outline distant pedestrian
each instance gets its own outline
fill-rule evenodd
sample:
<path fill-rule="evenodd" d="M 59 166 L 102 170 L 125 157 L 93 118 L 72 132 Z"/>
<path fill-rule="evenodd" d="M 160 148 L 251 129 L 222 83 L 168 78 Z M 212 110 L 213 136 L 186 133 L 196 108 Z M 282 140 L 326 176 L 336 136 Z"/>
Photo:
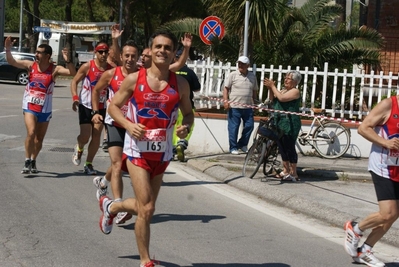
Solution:
<path fill-rule="evenodd" d="M 229 145 L 229 149 L 230 153 L 235 155 L 239 154 L 239 148 L 242 152 L 246 153 L 248 149 L 247 147 L 254 127 L 254 113 L 252 108 L 245 105 L 253 105 L 256 100 L 258 100 L 258 85 L 256 77 L 254 73 L 249 71 L 248 70 L 250 62 L 247 56 L 240 56 L 237 61 L 238 65 L 238 69 L 230 73 L 226 81 L 223 93 L 224 107 L 228 112 L 228 123 Z M 243 124 L 243 128 L 240 139 L 237 142 L 241 120 Z M 227 101 L 235 102 L 233 103 L 228 103 Z"/>
<path fill-rule="evenodd" d="M 345 223 L 344 228 L 346 233 L 345 242 L 345 249 L 349 255 L 353 257 L 354 261 L 365 264 L 368 266 L 379 267 L 385 266 L 385 264 L 374 256 L 372 249 L 377 242 L 382 238 L 399 216 L 399 127 L 399 96 L 395 95 L 378 103 L 366 117 L 358 129 L 358 133 L 368 140 L 372 143 L 371 151 L 369 157 L 369 162 L 368 169 L 371 174 L 379 206 L 379 211 L 371 214 L 359 222 L 349 221 Z M 372 229 L 362 246 L 357 247 L 365 230 Z"/>
<path fill-rule="evenodd" d="M 23 102 L 22 106 L 27 134 L 25 141 L 25 162 L 21 173 L 37 173 L 36 159 L 42 147 L 43 140 L 47 131 L 52 114 L 52 104 L 53 92 L 56 78 L 60 75 L 71 76 L 75 75 L 76 71 L 75 67 L 69 56 L 69 52 L 66 48 L 61 51 L 67 67 L 60 66 L 56 66 L 51 62 L 52 48 L 46 44 L 42 44 L 38 46 L 35 53 L 36 61 L 22 60 L 15 60 L 11 52 L 12 41 L 9 35 L 5 40 L 6 59 L 9 64 L 15 67 L 28 70 L 29 74 L 29 82 L 26 86 L 23 98 Z"/>

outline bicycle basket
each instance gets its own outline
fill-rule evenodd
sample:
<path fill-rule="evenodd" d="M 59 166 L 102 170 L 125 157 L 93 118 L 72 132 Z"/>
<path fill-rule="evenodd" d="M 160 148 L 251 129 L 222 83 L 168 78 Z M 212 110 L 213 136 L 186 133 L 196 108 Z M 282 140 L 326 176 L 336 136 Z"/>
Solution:
<path fill-rule="evenodd" d="M 281 138 L 282 134 L 280 130 L 277 127 L 273 125 L 270 125 L 266 126 L 266 125 L 259 128 L 259 134 L 270 139 L 275 141 Z"/>

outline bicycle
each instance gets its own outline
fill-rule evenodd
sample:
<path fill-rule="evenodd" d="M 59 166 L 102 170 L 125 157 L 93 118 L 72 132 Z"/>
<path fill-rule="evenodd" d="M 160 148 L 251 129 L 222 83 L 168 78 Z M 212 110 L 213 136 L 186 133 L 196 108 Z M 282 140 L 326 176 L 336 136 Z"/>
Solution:
<path fill-rule="evenodd" d="M 246 177 L 253 178 L 258 171 L 261 165 L 263 164 L 263 173 L 266 175 L 270 174 L 280 163 L 277 161 L 278 149 L 277 141 L 282 137 L 282 133 L 274 124 L 274 119 L 271 115 L 268 120 L 261 119 L 258 127 L 256 131 L 252 146 L 249 149 L 245 158 L 242 173 L 242 175 Z"/>
<path fill-rule="evenodd" d="M 350 139 L 351 135 L 349 129 L 348 129 L 340 123 L 315 116 L 310 126 L 310 130 L 307 132 L 302 131 L 302 128 L 298 138 L 298 142 L 303 146 L 308 145 L 312 146 L 321 157 L 329 159 L 333 159 L 338 158 L 345 154 L 349 148 L 350 144 Z M 325 109 L 312 109 L 315 115 L 326 115 Z M 317 122 L 318 126 L 313 130 Z"/>

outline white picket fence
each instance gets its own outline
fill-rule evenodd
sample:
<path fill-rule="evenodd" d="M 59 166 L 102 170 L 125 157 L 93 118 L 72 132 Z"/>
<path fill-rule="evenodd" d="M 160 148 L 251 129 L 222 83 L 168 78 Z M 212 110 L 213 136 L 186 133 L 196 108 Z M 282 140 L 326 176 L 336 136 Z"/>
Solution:
<path fill-rule="evenodd" d="M 312 114 L 311 108 L 323 108 L 333 117 L 355 119 L 361 120 L 363 115 L 367 115 L 372 108 L 374 104 L 380 102 L 382 98 L 394 94 L 399 94 L 398 75 L 391 72 L 387 75 L 382 72 L 376 73 L 373 70 L 366 74 L 364 70 L 356 68 L 351 73 L 346 70 L 340 73 L 336 68 L 334 72 L 328 72 L 328 63 L 324 63 L 324 70 L 319 70 L 315 67 L 312 71 L 307 67 L 304 69 L 294 68 L 302 73 L 302 80 L 300 86 L 302 93 L 302 102 L 301 109 L 303 113 L 308 113 Z M 230 63 L 215 62 L 208 59 L 201 61 L 195 61 L 188 64 L 198 76 L 201 84 L 201 91 L 195 95 L 196 108 L 219 108 L 223 104 L 216 99 L 222 99 L 223 95 L 224 79 L 228 77 L 229 73 L 237 69 L 237 66 Z M 280 66 L 276 68 L 272 65 L 268 68 L 263 64 L 259 69 L 255 64 L 249 70 L 254 72 L 259 78 L 258 82 L 259 86 L 259 98 L 263 100 L 267 98 L 268 90 L 264 87 L 262 82 L 265 77 L 277 81 L 277 87 L 279 90 L 284 82 L 284 75 L 293 68 L 289 66 L 286 70 Z M 321 89 L 322 95 L 321 99 L 317 99 L 316 90 L 316 85 L 322 81 Z"/>

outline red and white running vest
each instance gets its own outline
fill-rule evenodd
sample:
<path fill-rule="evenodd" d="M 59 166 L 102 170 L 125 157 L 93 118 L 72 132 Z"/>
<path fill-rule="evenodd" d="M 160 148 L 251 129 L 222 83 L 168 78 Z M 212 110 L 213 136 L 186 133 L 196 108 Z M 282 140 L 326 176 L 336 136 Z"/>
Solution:
<path fill-rule="evenodd" d="M 55 67 L 53 64 L 50 64 L 48 68 L 43 72 L 38 71 L 38 65 L 35 61 L 32 65 L 31 70 L 29 74 L 29 82 L 26 86 L 23 98 L 22 108 L 36 112 L 43 113 L 48 113 L 52 112 L 52 99 L 54 87 L 55 82 L 54 82 L 52 74 Z"/>
<path fill-rule="evenodd" d="M 122 83 L 125 78 L 122 71 L 122 68 L 123 67 L 119 66 L 115 68 L 115 72 L 113 77 L 110 82 L 108 88 L 108 101 L 111 101 L 116 92 L 118 91 Z M 105 122 L 106 124 L 115 126 L 121 128 L 121 126 L 115 122 L 111 116 L 107 113 L 106 112 Z M 126 103 L 121 109 L 125 117 L 126 117 L 128 107 Z"/>
<path fill-rule="evenodd" d="M 148 85 L 146 75 L 147 69 L 143 68 L 139 70 L 137 83 L 132 96 L 128 104 L 127 119 L 135 123 L 140 123 L 146 126 L 146 132 L 144 137 L 139 140 L 133 137 L 126 131 L 124 146 L 124 153 L 129 156 L 137 158 L 143 158 L 156 161 L 169 161 L 173 156 L 173 147 L 172 140 L 174 128 L 178 114 L 180 97 L 178 91 L 176 74 L 169 71 L 169 81 L 166 87 L 159 92 L 154 92 Z"/>
<path fill-rule="evenodd" d="M 82 105 L 89 109 L 92 109 L 92 91 L 95 86 L 100 78 L 104 71 L 99 69 L 95 64 L 95 60 L 91 60 L 90 63 L 90 68 L 88 73 L 82 82 L 82 88 L 79 94 L 79 100 Z M 105 104 L 107 100 L 107 88 L 104 88 L 100 94 L 100 98 L 99 109 L 104 109 L 106 108 Z M 113 67 L 111 65 L 107 64 L 107 68 L 106 70 L 110 69 Z"/>
<path fill-rule="evenodd" d="M 368 170 L 373 172 L 382 177 L 390 179 L 394 181 L 399 182 L 399 150 L 389 149 L 380 146 L 373 143 L 371 149 L 369 159 Z M 374 129 L 377 134 L 385 139 L 399 138 L 399 112 L 398 101 L 396 96 L 391 96 L 392 105 L 391 113 L 388 120 L 384 125 L 376 126 Z"/>

